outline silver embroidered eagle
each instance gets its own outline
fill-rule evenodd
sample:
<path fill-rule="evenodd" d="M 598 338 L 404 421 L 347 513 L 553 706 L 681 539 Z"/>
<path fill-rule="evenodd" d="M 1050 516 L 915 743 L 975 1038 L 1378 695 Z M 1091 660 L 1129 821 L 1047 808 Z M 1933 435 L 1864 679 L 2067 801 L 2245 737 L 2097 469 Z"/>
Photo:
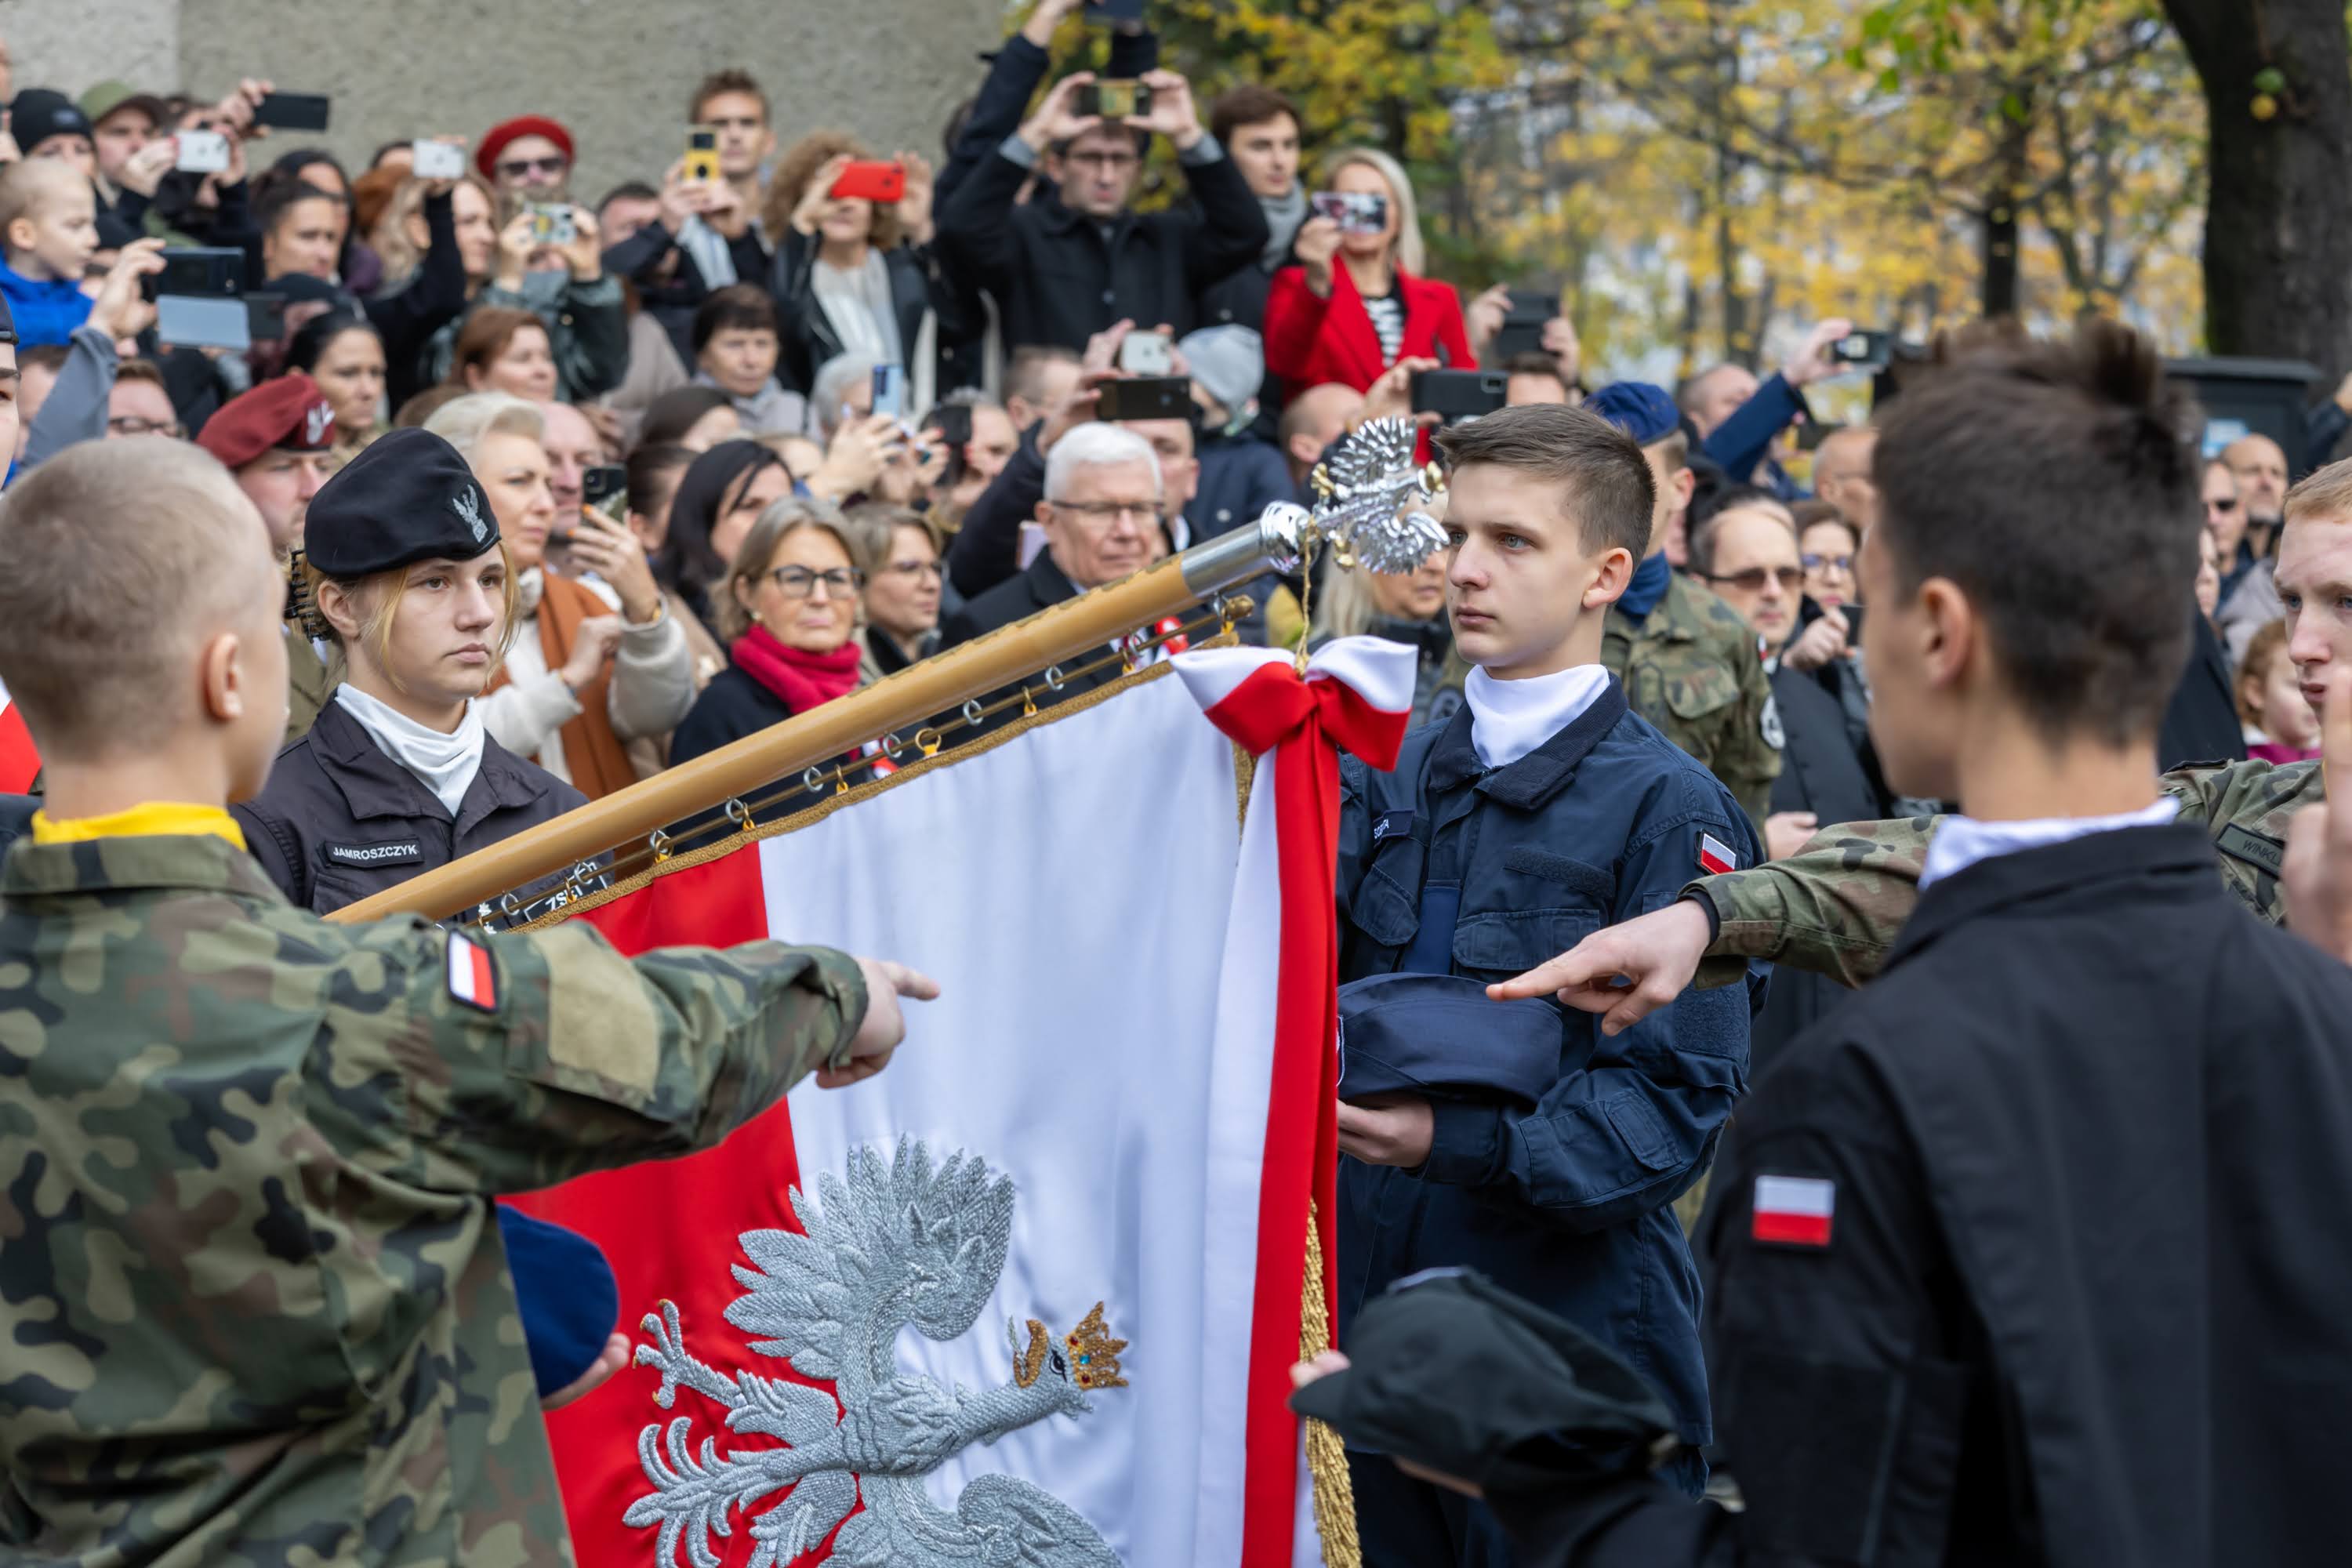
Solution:
<path fill-rule="evenodd" d="M 630 1504 L 625 1523 L 659 1526 L 658 1561 L 675 1565 L 682 1540 L 696 1568 L 719 1568 L 709 1538 L 732 1535 L 731 1510 L 742 1509 L 756 1543 L 751 1568 L 772 1568 L 814 1548 L 839 1525 L 831 1561 L 858 1568 L 1115 1568 L 1118 1559 L 1086 1519 L 1034 1484 L 998 1474 L 971 1481 L 950 1513 L 931 1503 L 922 1478 L 959 1452 L 1058 1414 L 1077 1418 L 1093 1409 L 1088 1391 L 1124 1386 L 1117 1353 L 1126 1342 L 1108 1338 L 1100 1304 L 1069 1334 L 1053 1337 L 1040 1321 L 1008 1326 L 1013 1366 L 1006 1383 L 974 1393 L 899 1369 L 893 1344 L 904 1325 L 942 1342 L 969 1331 L 995 1288 L 1005 1260 L 1015 1194 L 1012 1182 L 962 1152 L 936 1166 L 923 1143 L 902 1141 L 887 1162 L 877 1149 L 853 1150 L 845 1179 L 822 1176 L 815 1203 L 800 1188 L 791 1197 L 805 1234 L 770 1229 L 742 1234 L 740 1244 L 756 1267 L 732 1270 L 746 1290 L 725 1312 L 759 1353 L 789 1359 L 801 1374 L 832 1382 L 835 1393 L 747 1373 L 723 1374 L 688 1353 L 675 1304 L 642 1322 L 656 1342 L 639 1347 L 635 1360 L 662 1373 L 656 1403 L 668 1410 L 684 1385 L 727 1407 L 726 1427 L 785 1444 L 720 1451 L 715 1436 L 690 1449 L 691 1417 L 648 1425 L 638 1440 L 641 1461 L 655 1489 Z"/>

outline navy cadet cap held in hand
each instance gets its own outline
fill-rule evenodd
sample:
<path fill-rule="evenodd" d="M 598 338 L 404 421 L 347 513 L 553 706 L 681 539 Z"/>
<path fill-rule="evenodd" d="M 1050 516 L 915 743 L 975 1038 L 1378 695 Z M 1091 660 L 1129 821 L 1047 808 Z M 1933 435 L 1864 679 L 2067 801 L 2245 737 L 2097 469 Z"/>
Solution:
<path fill-rule="evenodd" d="M 1561 1012 L 1549 1001 L 1530 998 L 1500 1004 L 1487 997 L 1482 982 L 1451 974 L 1398 973 L 1361 978 L 1339 986 L 1340 1100 L 1357 1100 L 1379 1094 L 1405 1093 L 1418 1098 L 1502 1101 L 1531 1109 L 1561 1076 L 1565 1032 Z"/>
<path fill-rule="evenodd" d="M 1497 1492 L 1593 1485 L 1645 1472 L 1677 1448 L 1667 1407 L 1632 1368 L 1582 1330 L 1470 1270 L 1448 1268 L 1412 1275 L 1365 1306 L 1351 1330 L 1349 1369 L 1324 1376 L 1292 1394 L 1291 1409 L 1333 1426 L 1350 1448 L 1400 1458 Z"/>
<path fill-rule="evenodd" d="M 439 436 L 417 427 L 388 431 L 326 481 L 309 503 L 303 537 L 310 563 L 331 577 L 353 580 L 427 559 L 469 560 L 497 546 L 499 537 L 498 521 L 485 491 L 456 448 Z"/>

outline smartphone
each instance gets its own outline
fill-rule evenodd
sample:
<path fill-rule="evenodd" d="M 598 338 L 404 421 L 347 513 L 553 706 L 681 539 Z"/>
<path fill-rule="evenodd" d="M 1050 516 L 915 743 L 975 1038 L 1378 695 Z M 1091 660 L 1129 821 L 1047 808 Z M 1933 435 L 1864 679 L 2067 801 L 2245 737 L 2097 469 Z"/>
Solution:
<path fill-rule="evenodd" d="M 169 294 L 156 298 L 155 332 L 160 342 L 177 347 L 211 348 L 242 352 L 251 348 L 253 342 L 247 305 L 242 299 Z"/>
<path fill-rule="evenodd" d="M 1151 110 L 1154 91 L 1149 84 L 1136 80 L 1111 79 L 1083 85 L 1074 94 L 1073 111 L 1080 116 L 1097 116 L 1113 120 L 1149 115 Z"/>
<path fill-rule="evenodd" d="M 896 203 L 904 196 L 905 168 L 897 162 L 871 162 L 853 161 L 845 165 L 830 193 L 834 199 L 862 198 L 879 204 Z"/>
<path fill-rule="evenodd" d="M 721 174 L 718 150 L 718 131 L 710 126 L 696 126 L 689 129 L 682 177 L 688 183 L 715 183 L 720 179 Z"/>
<path fill-rule="evenodd" d="M 1118 368 L 1130 375 L 1141 377 L 1167 377 L 1172 374 L 1172 340 L 1163 333 L 1132 331 L 1122 340 L 1118 356 Z"/>
<path fill-rule="evenodd" d="M 262 97 L 255 110 L 254 125 L 279 129 L 323 132 L 329 129 L 331 100 L 327 95 L 282 92 L 271 92 Z"/>
<path fill-rule="evenodd" d="M 142 278 L 142 296 L 152 301 L 166 297 L 191 297 L 235 300 L 246 291 L 246 253 L 236 247 L 185 247 L 163 249 L 160 254 L 163 265 L 163 271 Z M 241 304 L 237 310 L 241 319 L 245 313 Z"/>
<path fill-rule="evenodd" d="M 1345 192 L 1314 192 L 1310 196 L 1310 207 L 1315 215 L 1333 221 L 1343 234 L 1370 236 L 1383 233 L 1387 224 L 1388 205 L 1386 196 L 1372 193 Z"/>
<path fill-rule="evenodd" d="M 1086 21 L 1096 25 L 1111 26 L 1140 26 L 1144 19 L 1144 0 L 1087 0 L 1083 11 Z"/>
<path fill-rule="evenodd" d="M 582 483 L 583 502 L 585 506 L 596 510 L 614 522 L 624 522 L 627 501 L 625 468 L 619 465 L 595 465 L 583 469 Z"/>
<path fill-rule="evenodd" d="M 950 486 L 961 482 L 967 470 L 967 449 L 973 437 L 972 408 L 968 405 L 949 403 L 935 405 L 927 420 L 927 426 L 935 431 L 949 454 L 941 482 Z"/>
<path fill-rule="evenodd" d="M 577 238 L 576 226 L 571 208 L 564 204 L 526 204 L 525 210 L 531 218 L 531 234 L 534 244 L 560 247 L 571 245 Z"/>
<path fill-rule="evenodd" d="M 249 335 L 257 342 L 282 341 L 287 335 L 285 322 L 288 297 L 282 293 L 258 292 L 243 296 L 247 310 Z"/>
<path fill-rule="evenodd" d="M 1097 416 L 1107 422 L 1181 418 L 1191 422 L 1198 413 L 1191 394 L 1191 382 L 1181 377 L 1129 379 L 1106 383 L 1100 389 Z"/>
<path fill-rule="evenodd" d="M 904 418 L 904 369 L 896 363 L 877 364 L 872 373 L 872 415 Z"/>
<path fill-rule="evenodd" d="M 203 174 L 226 172 L 230 164 L 230 149 L 226 134 L 213 131 L 196 130 L 178 132 L 174 138 L 177 153 L 174 168 L 180 172 Z"/>
<path fill-rule="evenodd" d="M 431 140 L 420 140 L 411 143 L 413 176 L 421 179 L 459 179 L 464 176 L 466 166 L 464 149 L 453 143 Z"/>
<path fill-rule="evenodd" d="M 1885 331 L 1861 331 L 1848 333 L 1831 344 L 1831 357 L 1838 363 L 1868 365 L 1882 365 L 1888 362 L 1892 334 Z"/>
<path fill-rule="evenodd" d="M 1559 295 L 1515 289 L 1509 290 L 1509 300 L 1503 326 L 1495 341 L 1490 353 L 1496 363 L 1521 353 L 1542 353 L 1543 328 L 1553 319 L 1562 314 Z"/>
<path fill-rule="evenodd" d="M 1506 405 L 1507 376 L 1501 371 L 1434 370 L 1418 373 L 1411 378 L 1410 389 L 1413 413 L 1435 412 L 1450 424 L 1499 410 Z"/>

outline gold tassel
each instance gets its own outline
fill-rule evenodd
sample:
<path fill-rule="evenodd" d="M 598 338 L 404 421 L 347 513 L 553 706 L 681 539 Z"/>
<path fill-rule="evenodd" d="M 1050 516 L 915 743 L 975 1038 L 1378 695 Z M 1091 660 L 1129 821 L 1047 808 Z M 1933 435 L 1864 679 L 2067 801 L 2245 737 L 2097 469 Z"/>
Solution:
<path fill-rule="evenodd" d="M 1305 1454 L 1313 1486 L 1313 1505 L 1325 1568 L 1360 1568 L 1361 1559 L 1350 1477 L 1342 1443 L 1335 1430 L 1318 1420 L 1306 1422 Z M 1300 1332 L 1300 1360 L 1307 1360 L 1331 1347 L 1327 1313 L 1324 1277 L 1325 1265 L 1314 1204 L 1309 1205 Z"/>

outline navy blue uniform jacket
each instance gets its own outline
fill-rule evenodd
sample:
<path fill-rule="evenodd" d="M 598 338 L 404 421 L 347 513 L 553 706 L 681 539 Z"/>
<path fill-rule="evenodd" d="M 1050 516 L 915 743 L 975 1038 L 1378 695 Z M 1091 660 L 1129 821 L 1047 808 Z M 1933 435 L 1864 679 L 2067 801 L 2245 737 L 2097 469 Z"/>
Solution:
<path fill-rule="evenodd" d="M 1594 1333 L 1647 1377 L 1674 1409 L 1685 1441 L 1709 1441 L 1708 1401 L 1697 1328 L 1701 1290 L 1686 1241 L 1667 1205 L 1706 1171 L 1733 1102 L 1745 1088 L 1750 1001 L 1748 986 L 1692 991 L 1612 1039 L 1601 1037 L 1595 1016 L 1564 1011 L 1559 1079 L 1530 1113 L 1466 1102 L 1437 1102 L 1433 1152 L 1416 1172 L 1342 1161 L 1339 1177 L 1339 1291 L 1343 1342 L 1357 1308 L 1396 1279 L 1433 1266 L 1469 1265 Z M 1510 977 L 1566 950 L 1597 930 L 1670 904 L 1698 868 L 1703 835 L 1752 866 L 1759 855 L 1748 819 L 1714 776 L 1630 710 L 1614 678 L 1591 709 L 1527 756 L 1490 773 L 1474 752 L 1470 710 L 1408 735 L 1395 773 L 1344 765 L 1338 889 L 1343 980 L 1429 965 L 1415 948 L 1424 916 L 1444 920 L 1447 882 L 1459 882 L 1449 972 L 1489 981 Z"/>

